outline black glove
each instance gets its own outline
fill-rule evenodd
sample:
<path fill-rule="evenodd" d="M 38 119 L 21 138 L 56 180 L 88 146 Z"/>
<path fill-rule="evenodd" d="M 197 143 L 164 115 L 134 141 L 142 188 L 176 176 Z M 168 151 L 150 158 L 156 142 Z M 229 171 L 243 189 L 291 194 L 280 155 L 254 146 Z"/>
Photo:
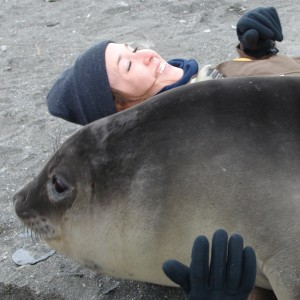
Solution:
<path fill-rule="evenodd" d="M 243 238 L 237 234 L 231 235 L 228 245 L 228 255 L 227 252 L 227 242 L 228 238 L 227 233 L 223 230 L 217 230 L 212 239 L 211 262 L 209 268 L 209 242 L 205 236 L 200 236 L 195 239 L 192 251 L 192 259 L 190 268 L 175 260 L 169 260 L 163 263 L 163 270 L 168 277 L 174 282 L 180 286 L 187 300 L 247 300 L 249 294 L 254 287 L 256 274 L 256 258 L 254 250 L 250 247 L 243 248 Z"/>
<path fill-rule="evenodd" d="M 274 46 L 276 41 L 282 42 L 283 38 L 282 30 L 280 20 L 276 10 L 274 7 L 258 7 L 244 14 L 240 19 L 237 24 L 237 32 L 238 38 L 241 43 L 243 51 L 248 55 L 254 57 L 259 58 L 266 55 L 274 54 L 278 53 L 278 49 Z"/>

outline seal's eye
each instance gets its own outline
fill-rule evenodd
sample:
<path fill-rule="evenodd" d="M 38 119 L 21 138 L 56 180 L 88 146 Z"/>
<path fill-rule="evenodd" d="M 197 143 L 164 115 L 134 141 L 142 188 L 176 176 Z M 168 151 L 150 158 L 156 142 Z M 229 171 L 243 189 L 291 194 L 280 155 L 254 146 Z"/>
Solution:
<path fill-rule="evenodd" d="M 61 179 L 56 176 L 53 176 L 52 181 L 53 188 L 56 193 L 61 194 L 65 192 L 68 188 L 63 182 Z"/>

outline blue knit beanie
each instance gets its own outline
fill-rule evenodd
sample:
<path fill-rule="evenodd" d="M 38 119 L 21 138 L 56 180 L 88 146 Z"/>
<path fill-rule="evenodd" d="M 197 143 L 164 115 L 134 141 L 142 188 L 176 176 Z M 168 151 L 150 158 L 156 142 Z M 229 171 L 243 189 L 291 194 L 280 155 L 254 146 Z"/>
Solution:
<path fill-rule="evenodd" d="M 84 125 L 117 112 L 116 109 L 111 89 L 109 83 L 105 63 L 105 52 L 107 45 L 113 41 L 103 41 L 93 46 L 78 57 L 74 65 L 63 73 L 54 84 L 47 96 L 47 103 L 49 112 L 53 115 L 74 123 Z"/>

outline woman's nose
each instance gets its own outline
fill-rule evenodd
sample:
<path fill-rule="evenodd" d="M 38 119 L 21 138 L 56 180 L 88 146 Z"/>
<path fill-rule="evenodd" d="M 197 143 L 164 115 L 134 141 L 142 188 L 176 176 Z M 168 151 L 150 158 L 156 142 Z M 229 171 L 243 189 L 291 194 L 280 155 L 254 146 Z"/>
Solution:
<path fill-rule="evenodd" d="M 141 50 L 137 50 L 136 54 L 135 52 L 136 58 L 136 59 L 140 60 L 141 62 L 147 66 L 149 65 L 153 57 L 153 51 L 145 49 Z"/>

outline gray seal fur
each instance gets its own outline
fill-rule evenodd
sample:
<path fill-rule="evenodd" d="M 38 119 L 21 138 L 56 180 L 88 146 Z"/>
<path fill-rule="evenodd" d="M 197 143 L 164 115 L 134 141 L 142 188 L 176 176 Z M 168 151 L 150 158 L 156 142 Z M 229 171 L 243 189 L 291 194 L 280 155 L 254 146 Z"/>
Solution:
<path fill-rule="evenodd" d="M 236 232 L 243 236 L 246 244 L 255 248 L 258 266 L 256 286 L 273 290 L 279 300 L 300 300 L 300 81 L 300 77 L 273 77 L 255 78 L 246 78 L 213 80 L 184 86 L 161 94 L 133 108 L 92 123 L 82 128 L 66 141 L 62 145 L 36 178 L 15 194 L 14 199 L 16 213 L 26 226 L 32 229 L 56 250 L 97 271 L 112 276 L 167 285 L 173 285 L 162 272 L 161 265 L 167 259 L 174 258 L 188 264 L 193 241 L 196 236 L 203 234 L 210 238 L 216 229 L 223 228 L 230 234 Z"/>

